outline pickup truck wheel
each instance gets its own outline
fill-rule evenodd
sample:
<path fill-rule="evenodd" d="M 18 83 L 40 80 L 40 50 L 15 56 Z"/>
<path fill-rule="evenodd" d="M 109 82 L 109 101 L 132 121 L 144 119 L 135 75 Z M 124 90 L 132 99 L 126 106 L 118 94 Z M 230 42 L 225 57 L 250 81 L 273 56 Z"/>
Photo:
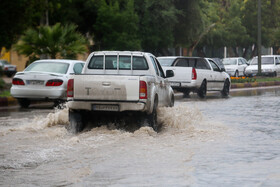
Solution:
<path fill-rule="evenodd" d="M 75 111 L 70 111 L 69 109 L 69 120 L 70 124 L 68 126 L 67 130 L 72 133 L 76 133 L 75 134 L 82 131 L 84 127 L 83 118 L 82 119 L 82 114 Z"/>
<path fill-rule="evenodd" d="M 224 84 L 223 90 L 221 92 L 223 97 L 227 97 L 229 95 L 230 85 L 229 81 L 227 79 Z"/>
<path fill-rule="evenodd" d="M 157 98 L 154 103 L 153 111 L 152 113 L 148 115 L 148 120 L 149 126 L 153 128 L 155 132 L 158 132 L 159 130 L 159 126 L 157 122 L 157 104 L 158 106 Z"/>
<path fill-rule="evenodd" d="M 22 99 L 18 99 L 18 102 L 22 109 L 23 108 L 28 108 L 30 104 L 30 100 L 23 98 Z"/>
<path fill-rule="evenodd" d="M 207 84 L 205 80 L 204 80 L 201 85 L 200 88 L 199 88 L 197 93 L 200 98 L 205 98 L 207 90 Z"/>
<path fill-rule="evenodd" d="M 186 98 L 190 97 L 190 90 L 187 89 L 183 91 L 183 97 Z"/>

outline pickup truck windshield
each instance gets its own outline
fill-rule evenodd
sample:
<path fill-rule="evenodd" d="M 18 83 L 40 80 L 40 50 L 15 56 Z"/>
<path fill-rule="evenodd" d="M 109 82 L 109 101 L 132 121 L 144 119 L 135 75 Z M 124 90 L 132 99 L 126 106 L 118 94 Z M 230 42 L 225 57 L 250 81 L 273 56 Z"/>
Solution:
<path fill-rule="evenodd" d="M 105 69 L 110 70 L 118 70 L 116 69 L 123 70 L 131 70 L 131 59 L 132 61 L 132 69 L 135 70 L 148 70 L 148 65 L 144 57 L 142 56 L 133 56 L 133 60 L 131 57 L 132 56 L 124 56 L 120 55 L 119 57 L 119 61 L 118 62 L 118 57 L 115 55 L 108 55 L 106 56 L 105 57 Z M 104 69 L 104 56 L 99 56 L 93 56 L 90 61 L 88 67 L 90 69 Z"/>

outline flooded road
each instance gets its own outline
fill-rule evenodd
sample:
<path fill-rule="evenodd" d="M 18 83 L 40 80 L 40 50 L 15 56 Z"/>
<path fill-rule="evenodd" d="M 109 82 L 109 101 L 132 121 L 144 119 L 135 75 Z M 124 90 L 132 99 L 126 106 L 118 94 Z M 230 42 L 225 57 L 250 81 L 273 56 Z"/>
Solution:
<path fill-rule="evenodd" d="M 280 106 L 280 88 L 265 90 L 253 90 L 231 93 L 231 97 L 226 99 L 213 95 L 202 101 L 195 97 L 176 100 L 175 107 L 171 108 L 160 108 L 158 119 L 164 124 L 161 132 L 157 134 L 151 128 L 143 127 L 133 133 L 115 129 L 113 124 L 90 129 L 77 135 L 68 134 L 64 126 L 68 124 L 68 109 L 58 110 L 47 108 L 22 110 L 16 109 L 0 111 L 0 186 L 276 186 L 280 186 L 280 124 L 279 120 Z"/>

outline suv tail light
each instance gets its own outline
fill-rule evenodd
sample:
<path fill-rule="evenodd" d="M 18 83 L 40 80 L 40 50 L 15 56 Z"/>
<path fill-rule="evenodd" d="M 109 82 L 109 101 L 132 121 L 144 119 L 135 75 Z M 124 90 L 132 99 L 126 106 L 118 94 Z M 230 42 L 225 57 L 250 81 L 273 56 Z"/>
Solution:
<path fill-rule="evenodd" d="M 147 85 L 145 81 L 140 81 L 139 95 L 139 99 L 147 99 Z"/>
<path fill-rule="evenodd" d="M 14 85 L 25 85 L 24 81 L 21 79 L 17 78 L 13 78 L 12 83 Z"/>
<path fill-rule="evenodd" d="M 51 79 L 53 80 L 48 80 L 48 83 L 47 81 L 46 86 L 59 86 L 63 84 L 63 81 L 59 79 Z"/>
<path fill-rule="evenodd" d="M 197 78 L 197 74 L 195 68 L 192 68 L 192 80 L 196 80 Z"/>
<path fill-rule="evenodd" d="M 74 79 L 70 79 L 68 80 L 67 89 L 67 97 L 74 97 Z"/>

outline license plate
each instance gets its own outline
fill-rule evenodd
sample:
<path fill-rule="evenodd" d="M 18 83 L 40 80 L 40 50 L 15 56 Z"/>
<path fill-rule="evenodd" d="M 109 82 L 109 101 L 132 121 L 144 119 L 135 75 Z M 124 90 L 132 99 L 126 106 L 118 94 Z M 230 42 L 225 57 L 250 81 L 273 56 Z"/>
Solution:
<path fill-rule="evenodd" d="M 92 110 L 97 111 L 119 111 L 119 106 L 117 105 L 92 105 Z"/>
<path fill-rule="evenodd" d="M 43 85 L 44 83 L 44 81 L 40 80 L 27 80 L 27 82 L 26 80 L 27 84 L 32 85 Z"/>
<path fill-rule="evenodd" d="M 181 83 L 179 82 L 170 82 L 170 85 L 173 86 L 180 87 L 181 85 Z"/>

